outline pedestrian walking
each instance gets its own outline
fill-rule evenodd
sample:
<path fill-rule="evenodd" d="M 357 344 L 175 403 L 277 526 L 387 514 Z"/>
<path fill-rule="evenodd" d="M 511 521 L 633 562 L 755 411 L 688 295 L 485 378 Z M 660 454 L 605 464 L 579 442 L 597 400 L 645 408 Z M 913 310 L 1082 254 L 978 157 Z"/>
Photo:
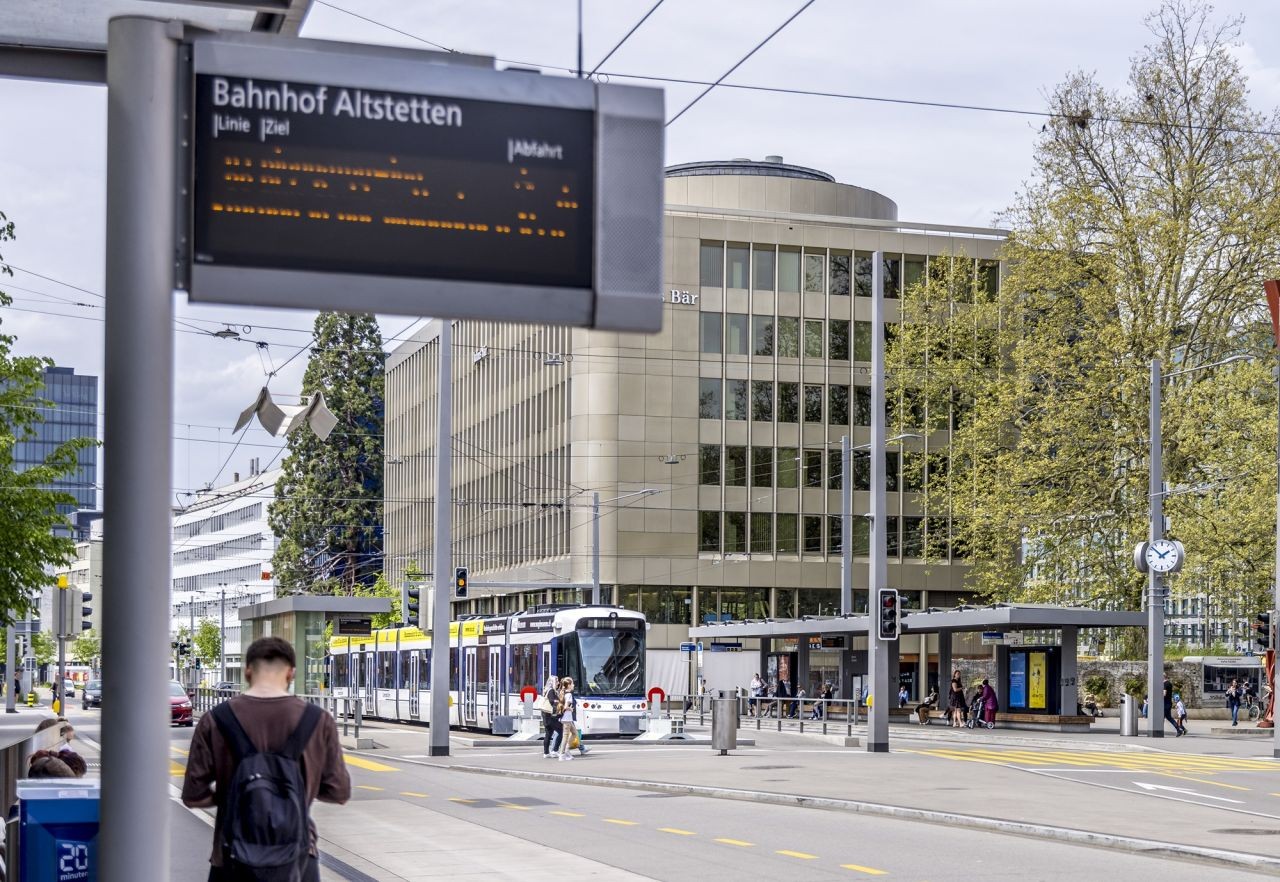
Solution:
<path fill-rule="evenodd" d="M 998 697 L 994 689 L 990 684 L 988 679 L 982 680 L 982 697 L 983 721 L 988 729 L 993 729 L 999 705 Z"/>
<path fill-rule="evenodd" d="M 1226 691 L 1226 700 L 1227 706 L 1230 711 L 1232 723 L 1233 727 L 1238 725 L 1238 716 L 1241 704 L 1242 692 L 1237 679 L 1232 679 Z"/>
<path fill-rule="evenodd" d="M 276 635 L 253 640 L 244 655 L 244 676 L 249 689 L 201 716 L 193 733 L 182 792 L 182 803 L 191 808 L 216 806 L 209 881 L 273 878 L 320 882 L 316 829 L 308 814 L 314 800 L 338 804 L 347 802 L 352 792 L 334 718 L 324 710 L 289 693 L 297 669 L 293 645 Z"/>
<path fill-rule="evenodd" d="M 579 738 L 576 728 L 576 717 L 577 703 L 574 694 L 574 681 L 568 677 L 561 679 L 560 690 L 559 716 L 562 729 L 559 758 L 561 761 L 574 759 L 569 751 L 575 746 L 574 742 Z"/>
<path fill-rule="evenodd" d="M 1185 705 L 1180 694 L 1175 694 L 1174 699 L 1174 711 L 1179 730 L 1179 735 L 1185 735 L 1187 731 L 1186 724 L 1187 714 Z"/>
<path fill-rule="evenodd" d="M 1173 712 L 1174 693 L 1172 684 L 1166 670 L 1162 686 L 1162 696 L 1164 720 L 1174 726 L 1177 738 L 1184 733 L 1182 727 L 1174 717 Z"/>
<path fill-rule="evenodd" d="M 562 735 L 562 727 L 560 723 L 557 707 L 560 700 L 559 685 L 559 678 L 549 674 L 539 699 L 535 702 L 535 706 L 542 714 L 542 720 L 544 732 L 543 741 L 543 757 L 549 759 L 558 753 L 558 740 Z"/>
<path fill-rule="evenodd" d="M 764 695 L 765 689 L 765 684 L 759 673 L 755 673 L 752 678 L 749 687 L 748 712 L 748 716 L 758 716 L 760 708 L 760 698 Z"/>

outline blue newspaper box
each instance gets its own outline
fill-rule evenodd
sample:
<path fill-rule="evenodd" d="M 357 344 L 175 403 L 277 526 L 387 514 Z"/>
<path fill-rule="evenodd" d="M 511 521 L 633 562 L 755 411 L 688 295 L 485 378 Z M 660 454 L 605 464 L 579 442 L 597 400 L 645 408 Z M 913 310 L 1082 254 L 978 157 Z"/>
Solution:
<path fill-rule="evenodd" d="M 78 779 L 34 779 L 18 781 L 17 793 L 19 801 L 21 882 L 94 882 L 97 878 L 97 858 L 99 818 L 99 781 Z"/>

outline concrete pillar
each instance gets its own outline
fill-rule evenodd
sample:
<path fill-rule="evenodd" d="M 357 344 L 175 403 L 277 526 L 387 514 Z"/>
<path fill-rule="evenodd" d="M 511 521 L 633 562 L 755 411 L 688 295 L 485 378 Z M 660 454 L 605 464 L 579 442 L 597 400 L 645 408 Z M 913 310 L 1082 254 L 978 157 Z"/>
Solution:
<path fill-rule="evenodd" d="M 915 702 L 923 701 L 928 694 L 928 684 L 929 634 L 920 634 L 918 640 L 918 650 L 919 656 L 917 664 L 915 693 L 912 697 Z"/>
<path fill-rule="evenodd" d="M 808 696 L 808 688 L 810 665 L 810 654 L 809 639 L 807 635 L 800 635 L 797 641 L 797 660 L 795 676 L 796 680 L 796 694 L 803 688 Z"/>
<path fill-rule="evenodd" d="M 1010 667 L 1010 651 L 1008 646 L 999 645 L 995 647 L 996 679 L 992 684 L 996 691 L 999 702 L 1000 710 L 1009 711 L 1008 700 L 1008 687 Z"/>
<path fill-rule="evenodd" d="M 1058 714 L 1075 714 L 1078 691 L 1078 667 L 1077 662 L 1078 628 L 1074 626 L 1064 626 L 1061 630 L 1061 649 L 1059 685 L 1060 691 L 1059 707 Z"/>
<path fill-rule="evenodd" d="M 898 704 L 898 694 L 900 686 L 900 649 L 902 637 L 895 641 L 888 641 L 887 654 L 888 676 L 888 689 L 885 696 L 889 701 L 888 708 L 896 708 Z"/>
<path fill-rule="evenodd" d="M 939 632 L 938 639 L 939 700 L 940 706 L 944 707 L 948 699 L 949 683 L 951 678 L 952 664 L 952 634 L 948 632 Z"/>

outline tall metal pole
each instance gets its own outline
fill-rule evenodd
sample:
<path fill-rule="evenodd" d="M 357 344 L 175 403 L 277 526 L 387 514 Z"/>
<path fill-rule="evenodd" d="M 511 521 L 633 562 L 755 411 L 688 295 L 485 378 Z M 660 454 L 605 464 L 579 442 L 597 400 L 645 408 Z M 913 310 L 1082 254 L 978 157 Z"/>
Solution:
<path fill-rule="evenodd" d="M 852 584 L 852 502 L 853 494 L 850 438 L 846 435 L 841 437 L 841 614 L 848 615 L 853 613 Z"/>
<path fill-rule="evenodd" d="M 1164 606 L 1160 575 L 1153 570 L 1148 573 L 1148 711 L 1147 720 L 1149 737 L 1162 738 L 1164 733 L 1163 702 L 1164 634 Z M 1149 424 L 1150 444 L 1149 460 L 1150 464 L 1149 484 L 1150 510 L 1149 541 L 1154 542 L 1163 538 L 1163 489 L 1161 407 L 1162 377 L 1159 357 L 1151 359 Z"/>
<path fill-rule="evenodd" d="M 1276 566 L 1273 601 L 1271 613 L 1271 623 L 1274 633 L 1280 633 L 1280 569 L 1280 359 L 1277 363 L 1277 386 L 1278 406 L 1277 429 L 1277 510 L 1276 537 Z M 1273 721 L 1273 757 L 1280 760 L 1280 702 L 1275 692 L 1275 687 L 1280 681 L 1280 675 L 1273 684 L 1272 702 L 1276 709 Z M 1273 640 L 1270 645 L 1272 651 L 1280 658 L 1280 646 Z"/>
<path fill-rule="evenodd" d="M 442 319 L 439 338 L 438 403 L 436 450 L 434 556 L 435 589 L 433 598 L 432 653 L 430 672 L 431 695 L 430 756 L 448 756 L 450 751 L 449 732 L 449 674 L 450 670 L 449 655 L 450 608 L 453 586 L 453 568 L 451 554 L 451 513 L 452 407 L 452 325 L 450 319 Z"/>
<path fill-rule="evenodd" d="M 583 45 L 583 0 L 578 0 L 577 7 L 577 74 L 578 78 L 583 78 L 584 74 Z"/>
<path fill-rule="evenodd" d="M 58 699 L 58 711 L 61 715 L 66 713 L 65 678 L 65 644 L 66 636 L 70 631 L 68 616 L 67 600 L 70 595 L 70 589 L 59 588 L 57 608 L 54 612 L 58 656 L 57 657 L 57 673 L 53 693 Z"/>
<path fill-rule="evenodd" d="M 194 599 L 189 599 L 189 621 L 188 644 L 189 650 L 187 655 L 188 681 L 189 685 L 195 686 L 195 672 L 194 661 L 195 657 L 194 630 Z"/>
<path fill-rule="evenodd" d="M 886 399 L 883 270 L 882 252 L 873 253 L 871 417 L 870 476 L 871 484 L 870 567 L 868 611 L 868 668 L 872 705 L 868 713 L 867 752 L 888 752 L 888 714 L 892 703 L 889 691 L 887 642 L 880 639 L 872 611 L 876 609 L 874 601 L 880 588 L 887 587 L 886 482 Z"/>
<path fill-rule="evenodd" d="M 600 602 L 600 493 L 594 491 L 592 505 L 592 604 L 598 606 Z"/>
<path fill-rule="evenodd" d="M 15 704 L 17 689 L 15 683 L 17 682 L 15 664 L 15 642 L 17 638 L 17 632 L 15 624 L 11 623 L 7 627 L 5 655 L 5 663 L 6 681 L 4 685 L 6 699 L 5 706 L 7 713 L 17 713 Z M 13 610 L 9 614 L 13 616 Z"/>
<path fill-rule="evenodd" d="M 224 585 L 220 592 L 220 627 L 219 650 L 220 657 L 219 672 L 219 682 L 226 681 L 225 646 L 226 633 L 225 630 L 225 595 L 226 589 Z"/>
<path fill-rule="evenodd" d="M 178 47 L 167 22 L 124 16 L 109 22 L 107 63 L 108 107 L 106 228 L 104 445 L 111 453 L 104 465 L 104 523 L 114 526 L 104 542 L 103 583 L 113 585 L 111 602 L 102 604 L 103 658 L 112 675 L 104 679 L 99 867 L 101 882 L 158 882 L 169 879 L 169 784 L 170 728 L 164 660 L 169 625 L 167 604 L 157 601 L 153 586 L 171 582 L 171 439 L 173 404 L 173 316 Z"/>

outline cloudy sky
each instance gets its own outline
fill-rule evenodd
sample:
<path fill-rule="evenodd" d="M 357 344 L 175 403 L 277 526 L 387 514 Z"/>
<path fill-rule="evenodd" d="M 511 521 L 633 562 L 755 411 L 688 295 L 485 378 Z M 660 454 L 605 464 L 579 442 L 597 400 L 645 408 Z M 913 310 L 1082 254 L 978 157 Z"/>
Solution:
<path fill-rule="evenodd" d="M 1141 19 L 1155 3 L 1078 0 L 1070 4 L 1028 3 L 1023 0 L 907 0 L 890 4 L 859 0 L 818 0 L 734 74 L 727 82 L 1027 110 L 1043 109 L 1045 93 L 1071 70 L 1096 71 L 1103 83 L 1122 89 L 1131 56 L 1150 38 Z M 1034 117 L 861 100 L 716 90 L 667 129 L 667 162 L 776 154 L 894 198 L 903 220 L 979 225 L 992 223 L 1030 173 L 1032 144 L 1042 122 Z M 0 80 L 0 207 L 17 225 L 18 238 L 4 249 L 5 258 L 20 270 L 2 286 L 15 300 L 0 316 L 22 354 L 41 354 L 83 373 L 101 374 L 105 208 L 105 89 Z M 278 445 L 255 427 L 232 453 L 233 422 L 273 371 L 288 363 L 271 382 L 273 393 L 297 395 L 313 316 L 305 313 L 188 304 L 179 296 L 173 486 L 180 494 L 247 470 L 249 456 L 271 461 Z M 315 0 L 304 37 L 429 48 L 423 41 L 554 71 L 576 65 L 575 0 L 333 0 Z M 666 0 L 601 70 L 613 74 L 713 81 L 804 3 L 798 0 Z M 1268 1 L 1225 0 L 1216 4 L 1219 17 L 1245 16 L 1242 44 L 1236 50 L 1251 83 L 1254 106 L 1268 113 L 1280 103 L 1280 7 Z M 585 59 L 589 70 L 652 5 L 655 0 L 585 0 Z M 669 116 L 691 100 L 703 87 L 666 83 Z M 382 317 L 383 335 L 401 338 L 412 326 L 412 317 Z M 207 333 L 229 325 L 241 331 L 245 341 L 216 339 Z"/>

